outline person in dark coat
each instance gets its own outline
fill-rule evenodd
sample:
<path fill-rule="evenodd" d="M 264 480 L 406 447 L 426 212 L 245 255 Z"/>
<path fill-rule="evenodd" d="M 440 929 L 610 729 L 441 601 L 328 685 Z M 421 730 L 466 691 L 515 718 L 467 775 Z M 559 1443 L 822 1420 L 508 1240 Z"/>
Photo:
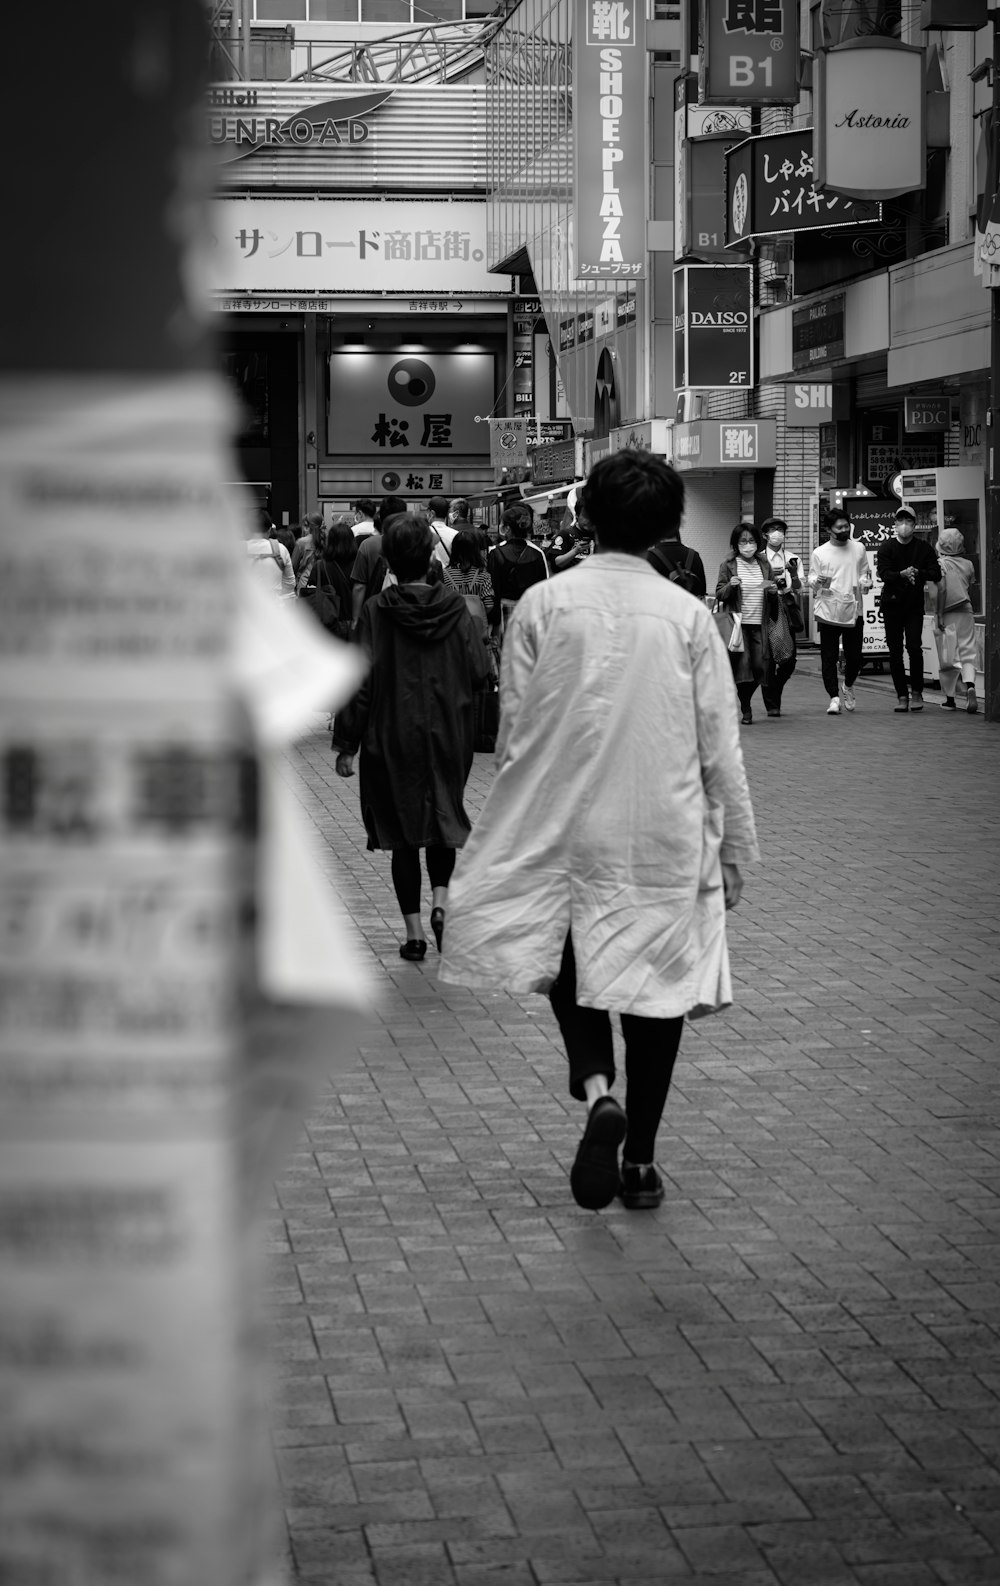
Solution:
<path fill-rule="evenodd" d="M 337 717 L 333 735 L 337 775 L 349 778 L 360 745 L 360 803 L 370 849 L 392 850 L 392 879 L 407 934 L 399 955 L 409 961 L 423 960 L 427 946 L 421 919 L 420 849 L 425 849 L 432 899 L 430 922 L 440 952 L 448 890 L 457 849 L 464 845 L 471 828 L 463 803 L 465 784 L 473 762 L 475 692 L 488 684 L 490 658 L 462 595 L 445 583 L 426 582 L 434 538 L 426 521 L 402 514 L 384 525 L 381 549 L 397 581 L 367 601 L 361 615 L 358 638 L 371 660 L 370 672 L 355 699 Z"/>
<path fill-rule="evenodd" d="M 923 664 L 922 641 L 924 610 L 924 588 L 927 583 L 939 584 L 942 575 L 936 552 L 929 542 L 915 534 L 915 512 L 904 504 L 896 510 L 893 526 L 893 538 L 879 545 L 876 554 L 876 571 L 882 583 L 880 606 L 889 658 L 890 672 L 897 696 L 896 713 L 923 710 Z M 904 643 L 909 664 L 909 680 L 904 655 Z"/>

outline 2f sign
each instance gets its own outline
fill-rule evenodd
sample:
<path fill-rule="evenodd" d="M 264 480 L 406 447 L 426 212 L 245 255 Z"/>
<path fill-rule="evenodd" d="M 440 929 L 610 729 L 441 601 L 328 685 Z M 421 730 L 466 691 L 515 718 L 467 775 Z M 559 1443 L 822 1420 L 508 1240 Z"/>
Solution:
<path fill-rule="evenodd" d="M 743 104 L 797 104 L 798 95 L 799 41 L 798 36 L 799 16 L 797 0 L 700 0 L 703 48 L 700 61 L 699 99 L 708 104 L 730 102 L 735 94 Z"/>

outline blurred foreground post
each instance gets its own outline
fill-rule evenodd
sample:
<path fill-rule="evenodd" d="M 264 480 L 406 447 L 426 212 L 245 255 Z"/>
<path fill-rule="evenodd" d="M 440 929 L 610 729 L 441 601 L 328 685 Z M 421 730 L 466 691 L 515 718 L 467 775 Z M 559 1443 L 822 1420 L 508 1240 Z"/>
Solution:
<path fill-rule="evenodd" d="M 241 1185 L 241 1008 L 245 988 L 256 779 L 227 661 L 240 544 L 227 478 L 230 413 L 187 300 L 188 240 L 199 222 L 200 125 L 206 38 L 202 0 L 109 0 L 97 7 L 55 0 L 40 23 L 29 7 L 8 20 L 10 59 L 45 64 L 9 76 L 8 123 L 22 130 L 6 176 L 7 272 L 0 312 L 0 1430 L 0 1579 L 12 1586 L 226 1586 L 261 1580 L 264 1461 L 247 1351 L 250 1225 Z"/>

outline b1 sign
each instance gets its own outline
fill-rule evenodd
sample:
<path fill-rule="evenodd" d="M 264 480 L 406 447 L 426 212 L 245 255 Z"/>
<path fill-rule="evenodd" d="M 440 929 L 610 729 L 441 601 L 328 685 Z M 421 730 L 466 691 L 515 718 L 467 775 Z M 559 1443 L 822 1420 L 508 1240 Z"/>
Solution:
<path fill-rule="evenodd" d="M 734 100 L 745 105 L 780 104 L 795 106 L 799 95 L 799 0 L 700 0 L 700 35 L 703 42 L 699 76 L 699 101 L 704 104 L 731 104 Z"/>

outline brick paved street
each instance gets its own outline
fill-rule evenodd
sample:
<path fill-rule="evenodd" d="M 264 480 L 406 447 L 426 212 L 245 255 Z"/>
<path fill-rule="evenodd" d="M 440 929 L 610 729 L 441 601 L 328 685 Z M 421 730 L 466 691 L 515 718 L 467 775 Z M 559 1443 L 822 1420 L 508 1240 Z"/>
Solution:
<path fill-rule="evenodd" d="M 828 719 L 819 678 L 803 675 L 788 685 L 785 716 L 742 733 L 764 858 L 730 924 L 737 1002 L 727 1013 L 687 1028 L 659 1142 L 668 1195 L 659 1212 L 581 1212 L 566 1182 L 584 1113 L 566 1094 L 563 1060 L 546 1000 L 439 988 L 432 953 L 423 967 L 401 963 L 387 855 L 365 853 L 355 781 L 338 782 L 324 732 L 303 745 L 301 796 L 385 990 L 380 1017 L 309 1117 L 306 1135 L 282 1177 L 269 1230 L 273 1356 L 280 1366 L 274 1426 L 295 1579 L 344 1586 L 642 1586 L 671 1581 L 729 1586 L 976 1586 L 1000 1581 L 1000 1223 L 997 1073 L 1000 1002 L 1000 727 L 941 711 L 933 691 L 922 716 L 894 717 L 888 681 L 859 683 L 857 715 Z M 468 803 L 478 809 L 492 766 L 478 756 Z"/>

